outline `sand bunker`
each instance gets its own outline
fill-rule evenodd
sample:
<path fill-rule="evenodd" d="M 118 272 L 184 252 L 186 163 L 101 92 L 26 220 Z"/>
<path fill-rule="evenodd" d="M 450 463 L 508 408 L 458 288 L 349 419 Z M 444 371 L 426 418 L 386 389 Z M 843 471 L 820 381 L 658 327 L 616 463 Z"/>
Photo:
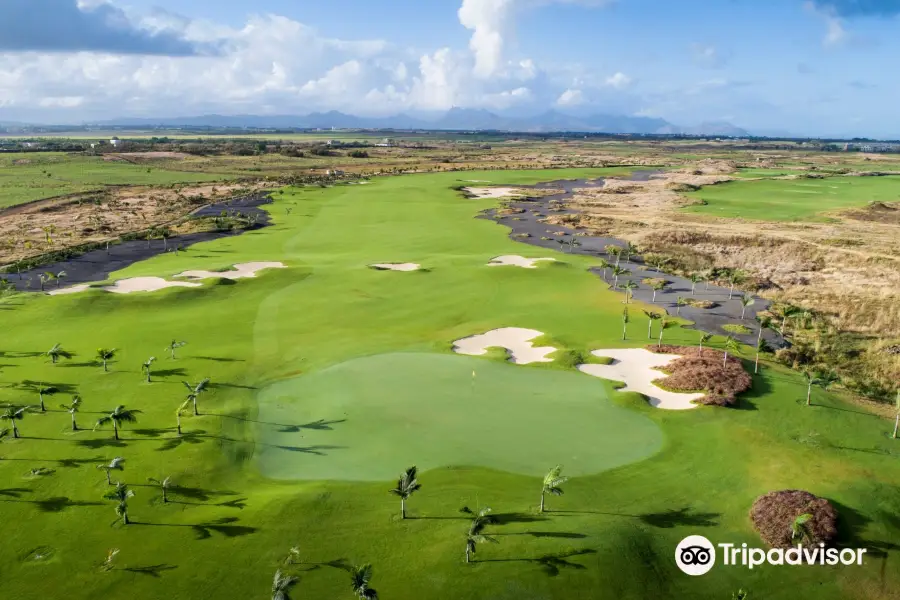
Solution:
<path fill-rule="evenodd" d="M 537 262 L 542 261 L 554 261 L 557 259 L 551 258 L 527 258 L 517 255 L 505 255 L 493 258 L 488 264 L 488 266 L 515 266 L 525 268 L 534 269 Z"/>
<path fill-rule="evenodd" d="M 56 289 L 55 290 L 47 291 L 48 295 L 64 295 L 78 293 L 86 290 L 90 288 L 89 284 L 79 284 L 68 287 Z"/>
<path fill-rule="evenodd" d="M 581 372 L 594 376 L 615 381 L 622 381 L 627 385 L 619 391 L 633 391 L 645 395 L 652 406 L 663 409 L 676 410 L 694 409 L 698 406 L 691 401 L 704 397 L 704 393 L 694 393 L 690 394 L 670 392 L 658 387 L 651 382 L 666 376 L 655 368 L 666 365 L 679 356 L 670 354 L 657 354 L 642 348 L 635 349 L 618 349 L 596 350 L 591 353 L 599 357 L 608 357 L 614 360 L 610 365 L 591 364 L 582 364 L 577 367 Z"/>
<path fill-rule="evenodd" d="M 371 267 L 380 270 L 405 271 L 415 271 L 420 269 L 422 265 L 415 263 L 381 263 L 369 265 Z"/>
<path fill-rule="evenodd" d="M 460 354 L 471 355 L 483 355 L 487 353 L 488 348 L 499 347 L 508 350 L 510 357 L 510 361 L 516 364 L 527 364 L 537 362 L 553 362 L 547 356 L 557 350 L 552 347 L 534 347 L 530 341 L 545 334 L 536 330 L 511 327 L 492 330 L 486 333 L 457 340 L 453 345 L 453 351 Z"/>
<path fill-rule="evenodd" d="M 467 187 L 462 190 L 478 199 L 493 198 L 516 197 L 523 196 L 517 188 L 507 187 Z"/>
<path fill-rule="evenodd" d="M 186 271 L 175 276 L 177 277 L 184 277 L 193 279 L 222 278 L 234 280 L 244 278 L 255 278 L 257 272 L 265 269 L 278 268 L 285 268 L 284 264 L 280 262 L 252 262 L 246 263 L 234 264 L 234 270 L 220 272 L 204 271 L 198 270 Z"/>
<path fill-rule="evenodd" d="M 156 277 L 137 277 L 117 281 L 114 285 L 101 287 L 102 290 L 114 293 L 125 294 L 137 292 L 150 292 L 171 287 L 201 287 L 200 283 L 176 282 L 168 281 L 162 278 Z"/>

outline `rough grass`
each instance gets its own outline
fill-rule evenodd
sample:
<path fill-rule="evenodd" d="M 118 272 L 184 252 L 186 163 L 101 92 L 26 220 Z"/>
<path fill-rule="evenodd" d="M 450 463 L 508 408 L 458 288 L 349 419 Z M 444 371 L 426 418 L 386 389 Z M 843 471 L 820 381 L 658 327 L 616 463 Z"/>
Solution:
<path fill-rule="evenodd" d="M 745 335 L 752 333 L 752 330 L 745 326 L 740 324 L 726 324 L 722 326 L 722 329 L 730 333 Z"/>
<path fill-rule="evenodd" d="M 784 548 L 795 546 L 802 541 L 793 539 L 791 525 L 798 516 L 809 513 L 813 517 L 804 524 L 810 538 L 802 540 L 803 545 L 813 546 L 822 543 L 828 543 L 834 539 L 837 533 L 837 512 L 829 501 L 805 491 L 797 490 L 785 490 L 767 493 L 755 501 L 750 511 L 750 517 L 761 538 L 770 546 Z"/>
<path fill-rule="evenodd" d="M 698 404 L 721 406 L 735 406 L 739 403 L 737 395 L 751 388 L 752 382 L 751 377 L 744 369 L 740 359 L 732 356 L 725 360 L 724 353 L 717 350 L 704 348 L 702 356 L 699 352 L 699 348 L 665 345 L 648 345 L 647 349 L 659 353 L 668 353 L 682 355 L 665 366 L 665 371 L 669 376 L 653 383 L 667 390 L 681 392 L 705 392 L 706 396 L 696 401 Z"/>

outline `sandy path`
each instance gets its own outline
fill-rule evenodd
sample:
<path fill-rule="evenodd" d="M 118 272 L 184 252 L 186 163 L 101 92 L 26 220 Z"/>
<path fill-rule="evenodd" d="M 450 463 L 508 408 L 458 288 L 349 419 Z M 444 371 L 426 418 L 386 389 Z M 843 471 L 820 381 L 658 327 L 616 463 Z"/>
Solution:
<path fill-rule="evenodd" d="M 536 330 L 512 327 L 492 330 L 486 333 L 465 338 L 455 341 L 453 345 L 453 351 L 460 354 L 473 355 L 485 355 L 489 348 L 498 347 L 508 349 L 510 356 L 510 362 L 517 364 L 527 364 L 537 362 L 553 362 L 547 356 L 558 349 L 551 347 L 534 347 L 530 341 L 545 334 Z"/>
<path fill-rule="evenodd" d="M 251 278 L 256 277 L 256 273 L 265 269 L 278 268 L 285 268 L 284 264 L 280 262 L 251 262 L 247 263 L 234 264 L 234 269 L 229 271 L 219 272 L 196 270 L 189 270 L 175 276 L 195 279 L 218 278 L 232 279 Z"/>
<path fill-rule="evenodd" d="M 380 270 L 404 271 L 406 272 L 419 270 L 422 265 L 415 263 L 381 263 L 369 265 L 371 267 Z"/>
<path fill-rule="evenodd" d="M 614 381 L 621 381 L 627 385 L 619 391 L 632 391 L 640 393 L 647 397 L 651 405 L 657 408 L 672 410 L 687 410 L 699 407 L 691 401 L 704 397 L 703 393 L 692 394 L 669 392 L 658 387 L 651 382 L 666 376 L 655 368 L 665 366 L 679 356 L 670 354 L 657 354 L 642 348 L 636 349 L 602 349 L 591 352 L 594 356 L 610 358 L 614 361 L 610 365 L 590 364 L 583 364 L 576 367 L 582 372 L 597 377 Z"/>
<path fill-rule="evenodd" d="M 523 257 L 518 255 L 505 255 L 493 258 L 487 265 L 490 266 L 515 266 L 523 268 L 534 269 L 537 262 L 542 261 L 554 261 L 557 259 L 551 258 L 536 258 L 532 259 Z"/>

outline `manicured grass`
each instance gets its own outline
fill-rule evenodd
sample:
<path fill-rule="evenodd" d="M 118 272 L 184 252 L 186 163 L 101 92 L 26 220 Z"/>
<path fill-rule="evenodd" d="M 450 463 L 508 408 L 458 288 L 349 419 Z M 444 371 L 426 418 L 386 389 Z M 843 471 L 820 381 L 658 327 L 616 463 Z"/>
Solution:
<path fill-rule="evenodd" d="M 685 196 L 704 201 L 704 205 L 693 205 L 683 209 L 690 212 L 725 217 L 775 221 L 804 220 L 821 220 L 826 211 L 864 205 L 873 201 L 896 201 L 900 196 L 900 177 L 834 177 L 819 179 L 769 180 L 730 182 L 706 187 Z"/>
<path fill-rule="evenodd" d="M 511 184 L 578 176 L 584 172 L 494 172 L 377 178 L 372 185 L 293 189 L 274 195 L 273 226 L 145 261 L 115 274 L 116 278 L 226 267 L 237 262 L 277 260 L 289 266 L 235 284 L 123 296 L 94 291 L 67 296 L 14 298 L 2 305 L 0 403 L 37 403 L 37 394 L 17 385 L 26 380 L 54 384 L 65 392 L 49 398 L 46 414 L 30 414 L 19 423 L 24 439 L 0 442 L 0 502 L 5 532 L 0 551 L 4 598 L 263 599 L 291 546 L 301 548 L 294 598 L 353 598 L 342 562 L 375 564 L 373 585 L 384 599 L 638 599 L 727 598 L 741 586 L 760 598 L 891 599 L 900 583 L 895 545 L 900 533 L 900 448 L 888 435 L 891 424 L 816 388 L 811 408 L 804 405 L 806 386 L 796 374 L 766 364 L 739 408 L 660 412 L 635 394 L 612 393 L 612 384 L 573 372 L 568 361 L 536 366 L 502 365 L 496 354 L 468 359 L 450 352 L 451 341 L 501 326 L 529 327 L 548 333 L 538 344 L 557 346 L 562 356 L 590 349 L 645 345 L 646 324 L 633 304 L 628 340 L 621 341 L 622 298 L 585 270 L 593 260 L 511 242 L 504 227 L 473 217 L 492 201 L 467 200 L 449 188 L 465 178 Z M 716 568 L 705 577 L 687 577 L 674 566 L 674 548 L 685 535 L 701 533 L 715 542 L 760 544 L 746 515 L 758 494 L 797 487 L 835 501 L 842 516 L 842 543 L 872 548 L 863 568 Z M 606 470 L 597 458 L 623 436 L 628 461 L 647 451 L 646 437 L 635 441 L 605 421 L 625 415 L 634 423 L 652 421 L 662 433 L 662 449 L 643 460 Z M 119 403 L 143 411 L 116 442 L 109 430 L 70 432 L 69 415 L 56 407 L 77 392 L 84 398 L 79 423 L 85 428 Z M 462 506 L 492 506 L 499 522 L 486 530 L 501 543 L 481 545 L 472 566 L 462 562 L 467 523 L 457 510 Z M 124 456 L 125 470 L 111 475 L 134 489 L 129 527 L 114 523 L 113 503 L 101 498 L 108 487 L 96 464 Z M 182 382 L 209 376 L 214 387 L 199 399 L 200 416 L 183 418 L 184 436 L 175 435 L 175 411 L 187 393 Z M 422 489 L 407 502 L 411 519 L 399 521 L 399 501 L 388 492 L 403 469 L 420 460 Z M 538 515 L 541 474 L 559 462 L 573 476 L 561 497 L 548 497 L 549 513 Z M 557 256 L 563 264 L 533 270 L 484 267 L 492 256 Z M 315 474 L 277 480 L 264 477 L 268 453 Z M 421 273 L 378 272 L 366 266 L 381 261 L 418 262 L 431 270 Z M 338 448 L 311 455 L 302 448 L 342 444 L 358 458 L 356 481 L 342 481 L 350 468 Z M 179 485 L 166 505 L 146 478 L 169 476 Z M 699 331 L 677 327 L 666 331 L 666 343 L 696 345 Z M 121 349 L 108 374 L 91 360 L 98 346 Z M 77 355 L 56 365 L 38 354 L 58 342 Z M 471 370 L 499 390 L 471 401 Z M 139 364 L 156 355 L 154 383 L 144 383 Z M 174 338 L 189 341 L 173 361 L 162 349 Z M 113 571 L 97 569 L 111 548 L 120 549 Z M 408 427 L 386 413 L 394 406 L 405 411 Z M 354 369 L 380 377 L 333 378 Z M 437 411 L 429 403 L 457 401 L 459 408 Z M 454 455 L 488 464 L 446 464 Z M 377 403 L 381 410 L 353 402 L 353 397 Z M 442 455 L 416 457 L 417 448 Z M 40 466 L 53 473 L 31 475 Z"/>
<path fill-rule="evenodd" d="M 121 161 L 106 161 L 102 158 L 58 153 L 24 153 L 0 155 L 0 209 L 44 198 L 101 189 L 109 185 L 165 185 L 175 183 L 212 181 L 228 179 L 226 174 L 180 171 L 172 168 L 171 163 L 165 168 L 155 165 L 139 165 Z"/>

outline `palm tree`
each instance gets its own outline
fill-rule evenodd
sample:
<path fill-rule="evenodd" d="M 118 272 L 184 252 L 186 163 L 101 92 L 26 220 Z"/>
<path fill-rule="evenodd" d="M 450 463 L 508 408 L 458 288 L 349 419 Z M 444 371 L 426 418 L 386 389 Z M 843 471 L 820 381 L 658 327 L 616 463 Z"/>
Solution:
<path fill-rule="evenodd" d="M 96 354 L 97 358 L 101 361 L 103 366 L 104 372 L 108 372 L 108 361 L 113 359 L 115 357 L 117 350 L 114 348 L 109 349 L 105 348 L 98 348 Z"/>
<path fill-rule="evenodd" d="M 806 524 L 813 518 L 812 514 L 806 513 L 799 515 L 792 521 L 790 526 L 791 530 L 791 542 L 799 540 L 802 544 L 803 541 L 811 542 L 811 537 L 808 528 Z"/>
<path fill-rule="evenodd" d="M 755 362 L 754 370 L 754 374 L 757 374 L 759 370 L 759 366 L 760 354 L 763 352 L 768 352 L 770 349 L 766 341 L 761 338 L 757 340 Z"/>
<path fill-rule="evenodd" d="M 173 339 L 170 343 L 165 349 L 165 350 L 169 351 L 171 355 L 171 359 L 176 359 L 176 350 L 186 345 L 188 343 L 185 341 L 178 341 Z"/>
<path fill-rule="evenodd" d="M 197 407 L 197 402 L 198 398 L 203 392 L 207 391 L 210 383 L 210 378 L 207 377 L 195 386 L 191 386 L 187 381 L 183 382 L 189 391 L 187 399 L 192 402 L 193 408 L 193 413 L 195 416 L 199 415 Z"/>
<path fill-rule="evenodd" d="M 672 259 L 662 257 L 658 257 L 654 262 L 653 265 L 658 272 L 662 272 L 662 270 Z"/>
<path fill-rule="evenodd" d="M 898 389 L 895 404 L 897 413 L 895 419 L 895 423 L 892 438 L 897 440 L 898 434 L 898 429 L 900 429 L 900 389 Z"/>
<path fill-rule="evenodd" d="M 614 288 L 618 288 L 618 280 L 619 276 L 630 275 L 631 271 L 627 269 L 618 266 L 614 266 L 613 270 L 614 280 Z"/>
<path fill-rule="evenodd" d="M 491 508 L 482 508 L 477 514 L 467 507 L 463 507 L 460 512 L 467 514 L 473 517 L 466 538 L 466 548 L 465 552 L 466 564 L 471 561 L 471 555 L 475 554 L 477 545 L 483 543 L 499 543 L 497 539 L 483 533 L 485 526 L 494 521 L 490 515 Z"/>
<path fill-rule="evenodd" d="M 614 266 L 605 259 L 599 259 L 598 262 L 597 268 L 603 268 L 603 276 L 604 282 L 607 278 L 607 273 L 608 269 L 612 268 Z"/>
<path fill-rule="evenodd" d="M 695 296 L 695 290 L 697 283 L 704 281 L 704 277 L 698 273 L 692 273 L 689 278 L 692 284 L 691 291 L 691 296 Z"/>
<path fill-rule="evenodd" d="M 623 310 L 622 320 L 623 324 L 623 338 L 622 336 L 623 342 L 627 337 L 627 325 L 630 321 L 627 307 L 626 306 Z"/>
<path fill-rule="evenodd" d="M 740 589 L 732 595 L 732 600 L 749 600 L 749 593 L 743 589 Z"/>
<path fill-rule="evenodd" d="M 742 314 L 741 319 L 744 320 L 745 318 L 746 309 L 751 306 L 755 304 L 755 299 L 751 296 L 745 293 L 741 298 L 742 310 Z"/>
<path fill-rule="evenodd" d="M 67 405 L 65 404 L 61 404 L 60 407 L 70 413 L 71 417 L 72 425 L 72 430 L 77 431 L 78 429 L 76 421 L 76 414 L 79 410 L 82 402 L 80 396 L 74 395 L 72 399 L 71 403 Z"/>
<path fill-rule="evenodd" d="M 45 290 L 44 289 L 44 284 L 49 281 L 53 281 L 57 279 L 56 275 L 51 272 L 45 272 L 39 276 L 41 283 L 41 291 Z"/>
<path fill-rule="evenodd" d="M 635 244 L 631 242 L 627 242 L 625 248 L 624 247 L 625 259 L 626 261 L 630 260 L 631 256 L 639 252 L 639 248 Z"/>
<path fill-rule="evenodd" d="M 809 370 L 805 370 L 803 373 L 806 380 L 807 380 L 808 386 L 806 401 L 806 405 L 809 406 L 811 405 L 811 390 L 813 386 L 817 383 L 817 379 L 815 375 L 811 372 Z"/>
<path fill-rule="evenodd" d="M 781 307 L 777 312 L 773 311 L 776 315 L 781 317 L 780 333 L 783 337 L 785 328 L 788 319 L 793 317 L 800 313 L 802 309 L 788 304 Z"/>
<path fill-rule="evenodd" d="M 154 484 L 161 488 L 162 494 L 162 498 L 164 503 L 168 503 L 167 493 L 169 488 L 173 486 L 173 483 L 171 477 L 167 477 L 161 480 L 152 477 L 147 479 L 149 483 Z"/>
<path fill-rule="evenodd" d="M 702 358 L 703 352 L 703 344 L 708 342 L 713 338 L 713 334 L 709 334 L 707 333 L 702 335 L 700 339 L 699 354 Z"/>
<path fill-rule="evenodd" d="M 112 485 L 111 478 L 111 471 L 116 470 L 120 471 L 124 470 L 124 466 L 125 459 L 121 457 L 116 457 L 107 464 L 102 464 L 97 466 L 98 469 L 105 471 L 108 485 Z"/>
<path fill-rule="evenodd" d="M 9 421 L 12 424 L 14 439 L 18 439 L 20 436 L 16 421 L 23 419 L 28 407 L 15 408 L 17 407 L 9 407 L 0 415 L 0 419 Z"/>
<path fill-rule="evenodd" d="M 378 596 L 376 590 L 369 586 L 372 576 L 373 569 L 371 564 L 365 564 L 365 565 L 353 567 L 351 571 L 351 581 L 354 594 L 361 600 L 377 600 Z"/>
<path fill-rule="evenodd" d="M 417 480 L 417 468 L 413 466 L 405 471 L 398 481 L 397 487 L 389 491 L 393 494 L 401 498 L 401 518 L 406 519 L 405 502 L 414 492 L 418 491 L 421 487 Z"/>
<path fill-rule="evenodd" d="M 702 276 L 705 283 L 705 287 L 706 291 L 708 291 L 711 283 L 714 279 L 716 275 L 716 270 L 711 268 L 703 272 Z"/>
<path fill-rule="evenodd" d="M 124 405 L 119 405 L 109 414 L 98 420 L 95 425 L 95 429 L 103 426 L 108 423 L 112 423 L 114 428 L 114 439 L 119 440 L 118 430 L 122 423 L 133 423 L 137 421 L 137 415 L 143 411 L 137 410 L 127 410 Z"/>
<path fill-rule="evenodd" d="M 574 235 L 570 238 L 569 243 L 569 252 L 571 253 L 575 247 L 580 246 L 581 246 L 581 244 Z"/>
<path fill-rule="evenodd" d="M 746 280 L 746 275 L 743 271 L 739 269 L 734 269 L 728 276 L 728 280 L 730 287 L 729 300 L 732 299 L 735 286 L 744 283 Z"/>
<path fill-rule="evenodd" d="M 644 314 L 648 317 L 648 340 L 652 338 L 652 329 L 653 321 L 658 320 L 662 318 L 662 314 L 655 312 L 643 310 Z"/>
<path fill-rule="evenodd" d="M 46 385 L 42 383 L 34 383 L 27 381 L 22 384 L 29 386 L 33 391 L 35 388 L 39 395 L 39 404 L 41 412 L 46 412 L 44 397 L 54 395 L 59 392 L 58 388 L 54 386 Z"/>
<path fill-rule="evenodd" d="M 65 270 L 56 273 L 55 278 L 57 284 L 57 288 L 59 288 L 61 284 L 62 279 L 68 276 Z"/>
<path fill-rule="evenodd" d="M 616 245 L 608 245 L 604 247 L 604 248 L 609 256 L 617 258 L 614 265 L 619 266 L 622 253 L 622 248 Z"/>
<path fill-rule="evenodd" d="M 60 358 L 70 359 L 72 356 L 71 352 L 66 351 L 62 348 L 61 344 L 57 343 L 51 349 L 46 352 L 46 355 L 50 357 L 53 364 L 56 364 Z"/>
<path fill-rule="evenodd" d="M 688 304 L 687 299 L 683 297 L 679 296 L 676 301 L 677 310 L 676 311 L 676 316 L 680 316 L 680 310 L 685 306 Z"/>
<path fill-rule="evenodd" d="M 151 356 L 148 360 L 142 363 L 142 370 L 146 375 L 146 379 L 147 383 L 151 383 L 151 369 L 152 365 L 156 360 L 156 358 Z"/>
<path fill-rule="evenodd" d="M 652 284 L 653 293 L 652 302 L 656 303 L 655 302 L 658 291 L 663 291 L 668 285 L 668 281 L 657 281 Z"/>
<path fill-rule="evenodd" d="M 733 337 L 729 336 L 725 341 L 724 346 L 724 350 L 723 367 L 727 366 L 727 360 L 730 353 L 735 354 L 740 350 L 740 345 L 738 341 Z"/>
<path fill-rule="evenodd" d="M 105 499 L 113 500 L 117 502 L 115 509 L 116 515 L 122 519 L 124 525 L 129 525 L 127 501 L 134 496 L 134 492 L 129 489 L 126 484 L 118 482 L 115 488 L 104 495 Z"/>
<path fill-rule="evenodd" d="M 290 600 L 289 592 L 290 588 L 296 584 L 299 577 L 283 574 L 280 569 L 276 571 L 273 579 L 272 588 L 272 600 Z"/>
<path fill-rule="evenodd" d="M 772 320 L 770 317 L 757 315 L 757 319 L 760 325 L 758 331 L 757 344 L 762 340 L 762 335 L 764 330 L 770 328 L 772 324 Z"/>
<path fill-rule="evenodd" d="M 665 316 L 661 320 L 658 341 L 658 348 L 661 347 L 664 331 L 670 327 L 671 327 L 671 323 L 667 319 Z"/>
<path fill-rule="evenodd" d="M 633 299 L 634 290 L 638 289 L 638 284 L 633 280 L 630 279 L 620 287 L 625 291 L 625 303 L 628 304 L 629 300 L 629 296 Z"/>
<path fill-rule="evenodd" d="M 567 481 L 568 478 L 561 475 L 562 467 L 558 464 L 546 474 L 543 480 L 539 512 L 543 513 L 545 509 L 545 495 L 548 493 L 555 496 L 559 496 L 563 495 L 563 491 L 560 486 Z"/>
<path fill-rule="evenodd" d="M 827 392 L 830 387 L 835 384 L 840 382 L 840 378 L 833 370 L 828 372 L 820 373 L 816 380 L 815 384 L 822 388 L 822 390 Z"/>
<path fill-rule="evenodd" d="M 182 403 L 180 407 L 176 410 L 177 430 L 177 434 L 180 435 L 182 434 L 181 419 L 185 412 L 187 412 L 191 403 L 190 398 Z"/>

